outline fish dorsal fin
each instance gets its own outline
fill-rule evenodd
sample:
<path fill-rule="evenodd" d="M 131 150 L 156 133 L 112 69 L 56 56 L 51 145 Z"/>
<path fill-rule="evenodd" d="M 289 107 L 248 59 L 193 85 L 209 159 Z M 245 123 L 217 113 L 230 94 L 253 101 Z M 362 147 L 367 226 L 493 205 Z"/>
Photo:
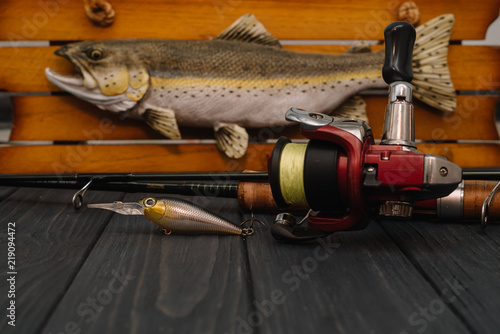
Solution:
<path fill-rule="evenodd" d="M 234 23 L 219 34 L 216 39 L 220 40 L 237 41 L 262 45 L 273 46 L 271 47 L 281 48 L 281 44 L 279 43 L 278 39 L 268 32 L 261 22 L 256 19 L 254 15 L 246 14 L 237 19 Z"/>

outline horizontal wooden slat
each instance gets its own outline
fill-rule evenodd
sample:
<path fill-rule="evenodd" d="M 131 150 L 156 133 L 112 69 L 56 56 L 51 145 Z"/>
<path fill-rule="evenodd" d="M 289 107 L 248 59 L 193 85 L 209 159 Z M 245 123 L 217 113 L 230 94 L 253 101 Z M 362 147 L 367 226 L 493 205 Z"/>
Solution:
<path fill-rule="evenodd" d="M 121 119 L 115 114 L 103 111 L 90 104 L 70 96 L 27 96 L 14 98 L 15 120 L 10 140 L 69 140 L 73 141 L 111 139 L 162 139 L 163 137 L 143 122 L 129 119 Z M 458 107 L 454 114 L 445 114 L 430 108 L 422 103 L 415 103 L 415 120 L 416 138 L 426 140 L 446 140 L 471 139 L 494 140 L 498 139 L 495 125 L 494 112 L 498 98 L 493 96 L 468 96 L 458 96 Z M 381 139 L 384 116 L 387 100 L 386 96 L 366 96 L 368 119 L 373 131 L 374 138 Z M 259 130 L 253 130 L 249 129 L 250 137 L 260 139 L 277 138 L 282 135 L 294 137 L 298 137 L 298 127 L 290 127 L 282 131 L 265 133 L 266 138 L 259 138 Z M 209 128 L 203 129 L 181 128 L 181 133 L 184 139 L 201 138 L 213 138 L 213 131 Z"/>
<path fill-rule="evenodd" d="M 48 81 L 44 72 L 45 68 L 49 67 L 63 74 L 77 74 L 71 63 L 55 55 L 54 52 L 58 47 L 26 47 L 14 48 L 6 47 L 0 49 L 0 62 L 1 66 L 0 77 L 0 90 L 12 92 L 43 92 L 60 90 Z"/>
<path fill-rule="evenodd" d="M 11 140 L 69 140 L 74 141 L 89 140 L 112 139 L 159 139 L 163 137 L 144 123 L 131 119 L 122 119 L 117 115 L 110 112 L 103 111 L 91 104 L 72 96 L 26 96 L 13 98 L 14 120 L 11 136 Z"/>
<path fill-rule="evenodd" d="M 58 47 L 10 48 L 0 48 L 0 89 L 12 92 L 36 92 L 59 91 L 61 90 L 47 80 L 44 73 L 45 68 L 49 67 L 63 74 L 75 74 L 73 67 L 68 61 L 52 54 Z M 449 67 L 455 89 L 460 90 L 500 90 L 500 48 L 480 46 L 471 46 L 451 45 L 449 53 Z M 288 49 L 300 52 L 311 52 L 333 54 L 337 54 L 345 52 L 349 46 L 327 45 L 284 46 Z M 383 46 L 375 46 L 373 50 L 380 50 Z"/>
<path fill-rule="evenodd" d="M 82 1 L 55 0 L 3 0 L 0 15 L 0 40 L 71 40 L 137 37 L 150 38 L 203 39 L 214 37 L 240 16 L 247 13 L 255 14 L 274 35 L 281 39 L 383 39 L 383 30 L 388 23 L 397 20 L 396 12 L 402 1 L 368 0 L 349 2 L 342 0 L 329 1 L 315 0 L 311 1 L 255 0 L 209 0 L 173 1 L 151 0 L 147 1 L 133 0 L 112 1 L 116 16 L 115 24 L 107 28 L 94 27 L 85 15 Z M 483 39 L 488 26 L 497 17 L 500 4 L 495 0 L 472 1 L 466 0 L 450 0 L 444 1 L 422 0 L 417 2 L 420 9 L 422 23 L 443 13 L 453 13 L 456 18 L 456 26 L 451 37 L 456 40 L 469 39 Z"/>
<path fill-rule="evenodd" d="M 0 173 L 21 173 L 30 172 L 37 173 L 88 172 L 145 172 L 220 171 L 265 170 L 266 155 L 272 150 L 273 145 L 266 144 L 262 145 L 250 145 L 246 157 L 239 160 L 228 159 L 213 145 L 182 145 L 178 146 L 142 145 L 116 146 L 86 146 L 66 145 L 27 147 L 12 147 L 0 149 Z"/>
<path fill-rule="evenodd" d="M 192 145 L 170 146 L 148 145 L 112 146 L 67 146 L 63 145 L 30 147 L 10 147 L 0 149 L 0 173 L 42 173 L 107 172 L 173 172 L 267 170 L 267 156 L 275 145 L 269 144 L 250 144 L 246 157 L 240 160 L 228 159 L 219 152 L 214 145 Z M 430 153 L 444 156 L 463 167 L 490 166 L 500 166 L 500 145 L 433 144 L 422 144 L 417 146 L 420 152 Z"/>
<path fill-rule="evenodd" d="M 489 145 L 477 144 L 479 145 L 471 144 L 418 144 L 417 149 L 421 152 L 428 153 L 442 156 L 462 167 L 477 167 L 481 166 L 494 167 L 500 166 L 500 145 L 496 144 Z"/>

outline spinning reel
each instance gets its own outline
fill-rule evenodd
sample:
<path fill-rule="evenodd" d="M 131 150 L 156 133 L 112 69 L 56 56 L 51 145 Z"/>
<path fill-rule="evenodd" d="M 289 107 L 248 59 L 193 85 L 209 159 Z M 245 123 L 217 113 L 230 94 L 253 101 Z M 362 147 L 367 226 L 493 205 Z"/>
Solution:
<path fill-rule="evenodd" d="M 444 197 L 454 191 L 462 180 L 462 171 L 460 167 L 443 157 L 417 152 L 414 140 L 414 109 L 412 103 L 412 56 L 416 33 L 412 25 L 405 22 L 396 22 L 389 25 L 384 31 L 386 43 L 385 52 L 385 61 L 382 72 L 384 80 L 389 86 L 389 102 L 386 108 L 382 140 L 380 145 L 375 145 L 370 126 L 364 121 L 334 117 L 293 108 L 287 112 L 286 119 L 300 123 L 301 134 L 310 139 L 309 144 L 297 144 L 284 137 L 279 139 L 269 159 L 269 178 L 274 200 L 279 207 L 284 208 L 292 204 L 307 205 L 310 209 L 307 228 L 299 227 L 292 215 L 287 213 L 278 215 L 272 231 L 274 238 L 285 241 L 302 241 L 324 236 L 336 231 L 363 229 L 372 215 L 404 218 L 411 217 L 413 207 L 416 202 Z"/>

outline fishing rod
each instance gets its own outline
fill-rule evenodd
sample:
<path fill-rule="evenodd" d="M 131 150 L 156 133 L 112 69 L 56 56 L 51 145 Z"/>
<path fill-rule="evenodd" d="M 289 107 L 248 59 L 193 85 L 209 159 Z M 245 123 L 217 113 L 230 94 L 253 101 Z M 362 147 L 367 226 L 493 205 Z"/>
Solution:
<path fill-rule="evenodd" d="M 87 183 L 92 180 L 97 183 L 120 182 L 156 181 L 160 182 L 171 181 L 193 181 L 216 182 L 242 181 L 249 182 L 267 182 L 269 178 L 268 172 L 260 171 L 245 171 L 241 172 L 200 172 L 166 173 L 76 173 L 54 174 L 0 174 L 0 185 L 6 185 L 18 183 L 39 183 L 48 182 L 55 185 L 56 183 L 63 184 L 67 182 Z M 462 180 L 495 180 L 500 181 L 500 167 L 470 167 L 468 168 L 462 168 Z"/>
<path fill-rule="evenodd" d="M 260 212 L 277 212 L 279 209 L 274 200 L 268 178 L 267 172 L 240 173 L 214 172 L 216 173 L 169 173 L 147 174 L 70 174 L 62 175 L 40 174 L 6 174 L 0 175 L 0 186 L 9 186 L 40 188 L 73 189 L 77 190 L 73 199 L 74 209 L 78 209 L 82 206 L 84 193 L 90 189 L 95 190 L 134 193 L 151 193 L 230 198 L 237 198 L 241 210 Z M 451 194 L 431 201 L 415 202 L 414 213 L 424 214 L 447 220 L 462 220 L 467 221 L 481 219 L 481 213 L 479 209 L 498 183 L 499 168 L 468 168 L 463 170 L 462 181 Z M 500 220 L 500 198 L 492 206 L 494 210 L 490 210 L 489 215 L 491 220 Z M 308 205 L 295 205 L 291 211 L 296 212 L 307 212 Z M 201 182 L 179 181 L 183 179 L 205 181 Z M 89 186 L 85 187 L 92 179 L 99 180 Z M 177 182 L 160 182 L 163 180 L 180 180 Z M 152 175 L 155 181 L 148 179 L 148 175 Z M 135 181 L 139 179 L 146 180 L 141 182 Z"/>

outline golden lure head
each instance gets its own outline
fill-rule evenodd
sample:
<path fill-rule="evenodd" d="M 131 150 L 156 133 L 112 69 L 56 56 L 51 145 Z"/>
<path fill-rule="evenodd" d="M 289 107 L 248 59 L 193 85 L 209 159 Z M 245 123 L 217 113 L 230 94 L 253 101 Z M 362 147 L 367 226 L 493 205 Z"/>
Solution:
<path fill-rule="evenodd" d="M 155 198 L 150 197 L 140 200 L 139 202 L 144 208 L 144 215 L 151 220 L 156 223 L 157 222 L 162 218 L 164 217 L 167 209 L 165 201 L 161 200 L 162 199 L 158 200 Z"/>
<path fill-rule="evenodd" d="M 91 41 L 75 43 L 64 46 L 55 51 L 55 54 L 68 59 L 75 67 L 81 77 L 71 77 L 62 75 L 50 69 L 46 69 L 47 78 L 58 87 L 94 104 L 103 109 L 117 112 L 131 109 L 145 94 L 149 86 L 149 73 L 141 58 L 142 53 L 137 51 L 133 44 L 134 40 L 114 40 L 112 41 Z"/>

